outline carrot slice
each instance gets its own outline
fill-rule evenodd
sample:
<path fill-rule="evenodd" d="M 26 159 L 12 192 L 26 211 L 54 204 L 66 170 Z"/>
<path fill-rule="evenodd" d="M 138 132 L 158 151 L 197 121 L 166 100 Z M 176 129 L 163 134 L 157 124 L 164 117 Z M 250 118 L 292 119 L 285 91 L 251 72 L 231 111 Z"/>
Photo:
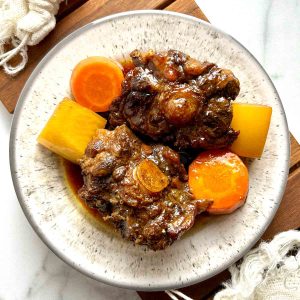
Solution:
<path fill-rule="evenodd" d="M 104 112 L 108 110 L 110 105 L 114 99 L 120 95 L 121 91 L 121 84 L 124 78 L 123 73 L 117 62 L 116 62 L 111 59 L 103 57 L 90 57 L 83 60 L 77 64 L 72 73 L 70 84 L 72 93 L 76 101 L 80 104 L 96 112 Z"/>
<path fill-rule="evenodd" d="M 249 183 L 247 168 L 239 157 L 235 154 L 227 150 L 212 150 L 201 153 L 189 166 L 189 186 L 196 199 L 206 199 L 214 201 L 207 211 L 212 214 L 227 214 L 232 212 L 242 205 L 243 205 L 247 196 Z"/>

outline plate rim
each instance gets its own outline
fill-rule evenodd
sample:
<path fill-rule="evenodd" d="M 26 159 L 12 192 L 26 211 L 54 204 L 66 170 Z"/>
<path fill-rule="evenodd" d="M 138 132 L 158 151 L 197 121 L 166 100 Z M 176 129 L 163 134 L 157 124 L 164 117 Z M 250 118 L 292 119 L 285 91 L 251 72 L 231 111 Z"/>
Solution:
<path fill-rule="evenodd" d="M 192 285 L 206 280 L 222 272 L 245 255 L 255 244 L 258 241 L 269 226 L 275 215 L 281 202 L 286 187 L 289 171 L 289 160 L 285 159 L 285 171 L 282 175 L 283 179 L 277 199 L 278 200 L 271 213 L 267 221 L 247 247 L 237 255 L 213 271 L 208 272 L 205 276 L 199 276 L 195 279 L 190 281 L 165 285 L 161 284 L 151 285 L 150 287 L 146 284 L 138 284 L 134 282 L 130 283 L 120 283 L 112 279 L 108 279 L 104 276 L 95 274 L 69 257 L 64 255 L 63 251 L 57 247 L 55 245 L 40 228 L 27 208 L 22 195 L 17 176 L 15 145 L 19 117 L 25 102 L 25 96 L 29 88 L 32 81 L 37 77 L 39 72 L 50 57 L 61 47 L 75 36 L 84 33 L 85 30 L 98 24 L 104 23 L 114 19 L 126 17 L 134 15 L 166 15 L 173 16 L 193 21 L 199 23 L 220 33 L 228 38 L 238 45 L 252 61 L 254 61 L 260 70 L 266 77 L 278 101 L 284 122 L 285 136 L 285 147 L 289 159 L 290 155 L 290 144 L 288 124 L 286 116 L 281 99 L 270 77 L 262 66 L 247 48 L 229 34 L 205 21 L 195 17 L 181 13 L 161 10 L 133 10 L 130 11 L 118 13 L 97 19 L 81 27 L 70 33 L 50 49 L 34 69 L 25 84 L 21 92 L 15 109 L 11 127 L 9 146 L 9 156 L 11 175 L 14 187 L 18 201 L 29 223 L 33 229 L 46 246 L 57 256 L 70 266 L 86 276 L 96 280 L 114 286 L 139 291 L 160 291 L 168 289 L 176 289 Z"/>

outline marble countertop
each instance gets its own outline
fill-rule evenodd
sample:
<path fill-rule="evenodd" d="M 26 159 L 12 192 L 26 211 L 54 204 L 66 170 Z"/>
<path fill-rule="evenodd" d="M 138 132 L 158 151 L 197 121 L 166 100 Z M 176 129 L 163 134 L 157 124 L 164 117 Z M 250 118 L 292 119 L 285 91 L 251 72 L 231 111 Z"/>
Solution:
<path fill-rule="evenodd" d="M 10 175 L 9 162 L 9 140 L 10 126 L 12 118 L 0 103 L 0 139 L 1 143 L 0 152 L 0 181 L 2 209 L 0 211 L 0 241 L 1 245 L 0 266 L 0 300 L 7 300 L 38 300 L 42 299 L 61 300 L 78 300 L 87 299 L 91 300 L 112 299 L 140 299 L 135 292 L 108 286 L 90 279 L 71 268 L 54 255 L 43 243 L 34 232 L 27 221 L 20 207 L 14 191 Z M 251 51 L 265 68 L 273 80 L 284 104 L 291 132 L 300 140 L 300 126 L 297 120 L 300 109 L 300 6 L 300 1 L 295 0 L 285 1 L 257 0 L 251 1 L 229 0 L 224 1 L 216 0 L 198 0 L 199 5 L 213 24 L 234 36 Z"/>

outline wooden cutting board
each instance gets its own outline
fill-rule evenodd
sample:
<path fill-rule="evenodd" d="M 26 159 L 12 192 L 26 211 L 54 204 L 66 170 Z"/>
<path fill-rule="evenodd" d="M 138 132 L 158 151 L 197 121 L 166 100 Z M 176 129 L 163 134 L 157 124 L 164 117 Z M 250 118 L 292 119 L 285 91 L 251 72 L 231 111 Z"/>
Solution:
<path fill-rule="evenodd" d="M 65 2 L 61 5 L 60 10 L 57 16 L 57 25 L 54 31 L 49 34 L 39 45 L 33 47 L 29 47 L 28 55 L 29 59 L 27 66 L 20 74 L 12 78 L 0 71 L 0 98 L 3 103 L 9 112 L 13 113 L 16 104 L 20 93 L 26 81 L 35 67 L 48 51 L 64 37 L 76 29 L 98 18 L 119 12 L 131 10 L 144 9 L 162 9 L 174 11 L 192 15 L 208 22 L 209 21 L 193 0 L 141 0 L 137 1 L 127 0 L 75 0 Z M 300 228 L 300 146 L 291 135 L 291 149 L 290 172 L 286 190 L 280 207 L 273 221 L 261 239 L 267 240 L 270 239 L 276 234 L 283 231 L 291 229 L 295 229 Z M 207 299 L 213 296 L 216 291 L 220 288 L 220 283 L 229 278 L 229 273 L 226 271 L 218 275 L 201 283 L 182 289 L 183 292 L 194 299 Z M 145 300 L 156 299 L 170 299 L 164 292 L 139 292 L 140 297 Z"/>

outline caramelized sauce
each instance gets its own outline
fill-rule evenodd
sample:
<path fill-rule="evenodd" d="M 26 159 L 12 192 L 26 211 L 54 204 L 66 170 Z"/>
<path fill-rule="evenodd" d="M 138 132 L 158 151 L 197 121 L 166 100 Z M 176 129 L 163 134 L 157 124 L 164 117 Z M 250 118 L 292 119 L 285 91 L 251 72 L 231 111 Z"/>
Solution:
<path fill-rule="evenodd" d="M 78 190 L 82 187 L 83 183 L 83 178 L 81 174 L 81 168 L 77 165 L 70 162 L 62 158 L 62 164 L 64 171 L 65 177 L 69 187 L 75 197 L 74 197 L 77 201 L 77 202 L 83 210 L 83 212 L 90 218 L 88 218 L 93 224 L 95 226 L 111 235 L 112 233 L 116 237 L 120 237 L 120 236 L 113 226 L 103 220 L 103 217 L 99 211 L 95 209 L 89 207 L 78 195 Z"/>
<path fill-rule="evenodd" d="M 85 201 L 81 199 L 78 195 L 79 188 L 80 189 L 83 185 L 83 178 L 81 174 L 81 169 L 79 165 L 74 164 L 69 161 L 63 159 L 63 165 L 67 181 L 70 188 L 80 203 L 83 207 L 85 209 L 91 214 L 98 219 L 100 215 L 96 209 L 93 209 L 88 206 L 85 202 Z"/>
<path fill-rule="evenodd" d="M 134 65 L 130 57 L 125 59 L 124 59 L 120 61 L 119 61 L 123 68 L 124 77 L 130 70 L 132 70 L 134 67 Z"/>

